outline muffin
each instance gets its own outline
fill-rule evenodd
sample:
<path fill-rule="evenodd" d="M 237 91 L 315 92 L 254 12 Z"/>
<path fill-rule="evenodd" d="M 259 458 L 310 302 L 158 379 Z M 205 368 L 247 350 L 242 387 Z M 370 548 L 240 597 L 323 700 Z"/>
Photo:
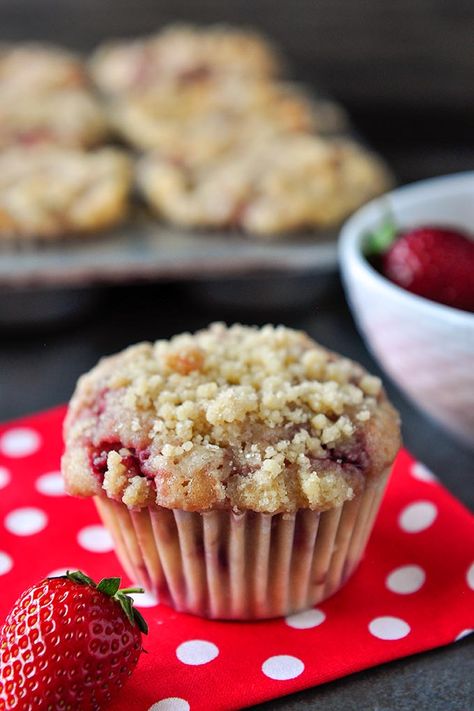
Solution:
<path fill-rule="evenodd" d="M 106 116 L 96 98 L 89 92 L 83 89 L 68 89 L 48 93 L 40 97 L 28 94 L 16 96 L 14 101 L 8 93 L 4 94 L 0 91 L 0 149 L 16 144 L 25 145 L 52 144 L 67 147 L 87 148 L 98 144 L 107 137 L 108 127 Z"/>
<path fill-rule="evenodd" d="M 154 35 L 137 40 L 109 42 L 98 48 L 91 60 L 90 69 L 93 79 L 100 90 L 109 95 L 127 94 L 152 88 L 164 83 L 175 82 L 181 85 L 189 84 L 200 80 L 204 77 L 225 75 L 256 78 L 273 76 L 281 71 L 281 62 L 276 52 L 268 41 L 253 31 L 219 25 L 199 28 L 189 25 L 175 25 L 166 28 Z"/>
<path fill-rule="evenodd" d="M 353 572 L 363 553 L 400 441 L 398 415 L 388 401 L 378 378 L 369 375 L 358 365 L 319 346 L 303 333 L 279 326 L 254 327 L 214 325 L 193 335 L 183 334 L 166 341 L 138 344 L 102 361 L 79 380 L 64 425 L 65 451 L 61 465 L 68 493 L 93 498 L 104 523 L 113 536 L 118 555 L 129 576 L 179 610 L 217 619 L 260 619 L 293 613 L 315 604 L 334 593 Z"/>
<path fill-rule="evenodd" d="M 389 187 L 392 179 L 382 161 L 359 145 L 347 139 L 327 139 L 307 134 L 280 134 L 247 143 L 213 161 L 203 165 L 184 160 L 178 161 L 156 152 L 144 157 L 137 165 L 137 183 L 145 199 L 157 214 L 170 222 L 189 228 L 236 228 L 258 237 L 267 237 L 337 225 L 354 210 Z"/>
<path fill-rule="evenodd" d="M 19 94 L 26 96 L 43 96 L 49 92 L 65 89 L 72 89 L 87 86 L 89 82 L 84 66 L 79 57 L 68 51 L 56 46 L 38 43 L 6 44 L 0 44 L 0 94 L 9 95 L 13 97 Z"/>
<path fill-rule="evenodd" d="M 106 148 L 87 153 L 81 151 L 50 146 L 14 147 L 0 153 L 0 240 L 49 240 L 93 232 L 117 224 L 122 221 L 127 213 L 131 179 L 131 167 L 127 157 L 115 149 Z"/>
<path fill-rule="evenodd" d="M 245 145 L 251 140 L 276 132 L 311 131 L 315 126 L 311 102 L 291 84 L 252 80 L 208 78 L 182 87 L 173 85 L 123 98 L 111 104 L 110 119 L 121 136 L 135 147 L 142 150 L 156 149 L 174 161 L 201 164 L 219 156 L 238 145 Z"/>

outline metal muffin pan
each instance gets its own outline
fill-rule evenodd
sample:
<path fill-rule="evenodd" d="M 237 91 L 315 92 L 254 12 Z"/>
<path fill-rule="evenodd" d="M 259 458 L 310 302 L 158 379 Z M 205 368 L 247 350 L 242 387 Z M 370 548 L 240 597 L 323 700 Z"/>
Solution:
<path fill-rule="evenodd" d="M 51 243 L 13 244 L 0 246 L 0 286 L 33 287 L 58 287 L 87 286 L 145 280 L 151 281 L 170 280 L 197 280 L 235 276 L 245 276 L 258 272 L 283 272 L 291 274 L 335 271 L 337 264 L 336 247 L 337 229 L 309 235 L 275 239 L 271 241 L 254 240 L 238 233 L 222 232 L 184 232 L 146 220 L 116 229 L 109 233 Z"/>

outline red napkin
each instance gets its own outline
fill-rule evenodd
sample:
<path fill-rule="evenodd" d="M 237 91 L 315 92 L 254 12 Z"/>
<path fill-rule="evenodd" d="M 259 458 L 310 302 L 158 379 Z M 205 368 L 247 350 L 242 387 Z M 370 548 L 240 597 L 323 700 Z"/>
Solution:
<path fill-rule="evenodd" d="M 112 711 L 207 711 L 236 709 L 314 686 L 381 663 L 452 642 L 473 631 L 474 623 L 474 517 L 438 483 L 426 468 L 404 451 L 400 452 L 366 555 L 357 572 L 340 592 L 317 607 L 289 618 L 257 623 L 213 622 L 174 612 L 171 608 L 158 605 L 151 595 L 136 596 L 151 629 L 137 669 Z M 0 613 L 2 620 L 21 590 L 58 569 L 80 568 L 94 578 L 121 573 L 109 535 L 101 525 L 92 502 L 65 497 L 58 469 L 62 447 L 61 430 L 64 408 L 59 408 L 0 427 L 0 575 L 2 579 Z"/>

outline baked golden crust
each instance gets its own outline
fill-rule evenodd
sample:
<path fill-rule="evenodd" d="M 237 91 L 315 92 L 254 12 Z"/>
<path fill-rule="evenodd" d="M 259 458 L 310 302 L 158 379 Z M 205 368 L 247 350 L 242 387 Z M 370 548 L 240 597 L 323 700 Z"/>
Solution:
<path fill-rule="evenodd" d="M 98 48 L 90 63 L 91 74 L 98 87 L 107 94 L 122 94 L 155 87 L 160 84 L 171 82 L 186 84 L 207 76 L 233 75 L 257 78 L 273 76 L 281 71 L 281 63 L 276 52 L 268 41 L 252 31 L 218 25 L 200 28 L 189 25 L 174 25 L 166 28 L 154 35 L 133 41 L 110 42 Z"/>
<path fill-rule="evenodd" d="M 367 477 L 379 477 L 392 463 L 400 443 L 398 416 L 383 392 L 379 379 L 368 375 L 359 365 L 325 350 L 303 333 L 280 327 L 257 328 L 216 324 L 193 335 L 183 334 L 166 341 L 139 344 L 104 360 L 80 379 L 68 411 L 64 431 L 66 447 L 62 466 L 68 492 L 82 497 L 99 494 L 119 500 L 131 508 L 158 505 L 163 507 L 202 511 L 219 508 L 230 508 L 270 513 L 295 511 L 303 507 L 322 511 L 339 505 L 363 491 Z"/>
<path fill-rule="evenodd" d="M 51 144 L 68 147 L 92 147 L 105 139 L 108 132 L 108 123 L 104 111 L 96 98 L 89 92 L 83 89 L 68 89 L 48 93 L 43 96 L 25 94 L 17 97 L 12 101 L 10 95 L 0 93 L 0 149 L 16 144 L 25 145 Z"/>
<path fill-rule="evenodd" d="M 251 142 L 208 164 L 202 165 L 171 160 L 159 153 L 152 154 L 142 159 L 137 165 L 137 182 L 145 198 L 158 215 L 172 222 L 186 227 L 237 228 L 254 235 L 264 237 L 336 225 L 363 203 L 386 190 L 391 181 L 388 171 L 378 158 L 354 142 L 346 139 L 328 139 L 306 134 L 270 136 Z"/>
<path fill-rule="evenodd" d="M 87 153 L 50 146 L 41 146 L 33 148 L 17 147 L 6 150 L 0 154 L 0 239 L 51 239 L 96 231 L 118 223 L 126 216 L 131 182 L 131 168 L 128 158 L 117 150 L 106 148 Z"/>
<path fill-rule="evenodd" d="M 291 85 L 261 81 L 227 78 L 223 81 L 211 78 L 182 87 L 174 85 L 123 99 L 111 105 L 110 117 L 122 137 L 140 150 L 156 149 L 174 161 L 182 161 L 193 165 L 206 163 L 234 148 L 279 132 L 311 131 L 315 125 L 313 117 L 311 102 Z"/>

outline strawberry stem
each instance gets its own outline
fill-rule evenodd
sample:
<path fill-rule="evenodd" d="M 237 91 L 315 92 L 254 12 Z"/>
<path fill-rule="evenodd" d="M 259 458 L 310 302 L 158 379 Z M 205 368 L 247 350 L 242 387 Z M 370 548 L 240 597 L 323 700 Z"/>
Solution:
<path fill-rule="evenodd" d="M 120 592 L 126 594 L 139 593 L 143 593 L 145 592 L 143 588 L 139 587 L 131 587 L 127 588 L 124 588 L 120 589 Z"/>
<path fill-rule="evenodd" d="M 131 587 L 120 589 L 121 577 L 104 578 L 97 584 L 88 576 L 81 571 L 76 571 L 67 571 L 64 577 L 80 585 L 87 585 L 95 588 L 102 593 L 115 600 L 120 606 L 130 623 L 137 626 L 144 634 L 148 634 L 148 626 L 145 620 L 139 611 L 134 606 L 133 599 L 128 595 L 138 593 L 144 593 L 144 589 L 140 587 Z"/>
<path fill-rule="evenodd" d="M 364 240 L 364 254 L 367 256 L 377 256 L 386 252 L 397 236 L 398 228 L 392 216 L 387 216 L 382 224 L 371 232 L 367 234 Z"/>

